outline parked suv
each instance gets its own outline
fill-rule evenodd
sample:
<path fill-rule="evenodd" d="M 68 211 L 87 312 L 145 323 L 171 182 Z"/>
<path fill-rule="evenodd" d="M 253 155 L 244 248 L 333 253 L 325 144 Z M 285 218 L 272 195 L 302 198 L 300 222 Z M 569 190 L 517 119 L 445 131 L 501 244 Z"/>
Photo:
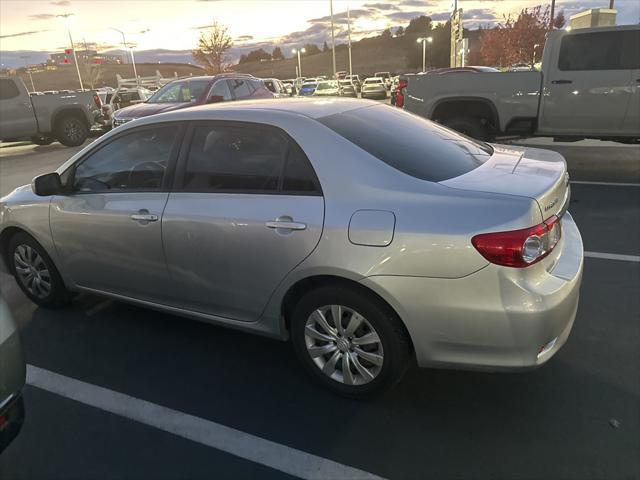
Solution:
<path fill-rule="evenodd" d="M 159 113 L 176 110 L 192 106 L 227 101 L 263 98 L 273 98 L 274 94 L 266 88 L 262 80 L 247 74 L 223 74 L 214 76 L 191 77 L 172 81 L 157 91 L 145 102 L 123 108 L 113 114 L 113 124 L 114 128 L 131 120 Z"/>

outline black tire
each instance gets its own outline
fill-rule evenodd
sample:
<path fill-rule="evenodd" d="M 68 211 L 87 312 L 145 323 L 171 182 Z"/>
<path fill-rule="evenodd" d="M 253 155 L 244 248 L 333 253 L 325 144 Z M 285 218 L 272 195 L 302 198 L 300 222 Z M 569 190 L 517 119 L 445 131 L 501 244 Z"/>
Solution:
<path fill-rule="evenodd" d="M 43 247 L 32 237 L 26 233 L 20 232 L 12 236 L 8 244 L 7 257 L 7 264 L 18 285 L 28 298 L 33 302 L 42 307 L 49 308 L 59 308 L 67 304 L 71 301 L 71 295 L 65 286 L 59 273 L 53 262 Z M 36 295 L 44 291 L 36 289 L 32 282 L 31 289 L 21 277 L 17 268 L 24 268 L 16 258 L 16 254 L 20 248 L 22 254 L 26 246 L 36 252 L 42 260 L 42 264 L 46 269 L 50 286 L 49 293 L 45 295 Z M 40 268 L 38 278 L 46 283 L 47 277 Z"/>
<path fill-rule="evenodd" d="M 489 139 L 489 134 L 486 127 L 482 124 L 480 119 L 472 117 L 459 117 L 448 119 L 442 122 L 445 126 L 478 140 L 485 141 Z"/>
<path fill-rule="evenodd" d="M 410 342 L 400 321 L 392 310 L 379 299 L 372 294 L 347 286 L 336 285 L 320 287 L 305 294 L 294 307 L 291 319 L 291 339 L 297 356 L 305 368 L 320 384 L 338 394 L 346 397 L 362 399 L 370 397 L 390 388 L 400 381 L 408 366 L 411 356 Z M 368 365 L 368 368 L 378 369 L 374 378 L 366 383 L 355 385 L 348 385 L 323 373 L 320 367 L 311 356 L 308 350 L 305 330 L 307 322 L 314 311 L 328 305 L 340 305 L 356 312 L 363 316 L 368 324 L 362 323 L 363 332 L 367 332 L 367 327 L 372 327 L 380 340 L 383 356 L 382 367 L 376 367 L 357 356 L 361 365 Z M 369 346 L 352 346 L 339 351 L 327 342 L 325 343 L 335 350 L 326 354 L 329 359 L 334 355 L 340 355 L 340 359 L 345 355 L 357 355 L 353 349 L 365 349 Z M 337 360 L 334 374 L 344 378 L 342 371 L 342 360 Z M 348 313 L 343 313 L 344 325 L 348 325 Z M 351 362 L 353 372 L 358 376 L 358 368 Z M 332 314 L 327 314 L 328 320 Z M 358 331 L 352 336 L 355 338 Z"/>
<path fill-rule="evenodd" d="M 89 135 L 89 129 L 85 121 L 77 116 L 73 115 L 67 115 L 56 121 L 55 130 L 55 134 L 60 143 L 66 146 L 78 146 L 83 144 Z"/>
<path fill-rule="evenodd" d="M 34 136 L 29 139 L 35 144 L 43 146 L 51 144 L 51 143 L 56 140 L 52 137 L 50 137 L 43 135 L 37 135 L 39 136 Z"/>

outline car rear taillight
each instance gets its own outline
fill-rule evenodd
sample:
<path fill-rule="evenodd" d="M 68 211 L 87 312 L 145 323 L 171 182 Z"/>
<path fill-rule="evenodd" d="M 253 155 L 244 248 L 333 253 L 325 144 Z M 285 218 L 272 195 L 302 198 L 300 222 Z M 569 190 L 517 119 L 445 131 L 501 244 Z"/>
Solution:
<path fill-rule="evenodd" d="M 554 248 L 561 237 L 561 227 L 560 220 L 557 216 L 553 216 L 541 224 L 526 229 L 511 231 L 486 233 L 477 235 L 472 238 L 472 244 L 484 258 L 494 264 L 518 268 L 523 268 L 536 263 L 546 257 Z"/>
<path fill-rule="evenodd" d="M 100 109 L 101 109 L 102 105 L 102 102 L 100 98 L 97 94 L 94 94 L 93 97 L 94 102 L 97 108 Z"/>
<path fill-rule="evenodd" d="M 400 79 L 396 88 L 396 101 L 395 105 L 400 108 L 402 108 L 404 104 L 404 93 L 403 89 L 407 87 L 409 82 L 405 79 Z"/>

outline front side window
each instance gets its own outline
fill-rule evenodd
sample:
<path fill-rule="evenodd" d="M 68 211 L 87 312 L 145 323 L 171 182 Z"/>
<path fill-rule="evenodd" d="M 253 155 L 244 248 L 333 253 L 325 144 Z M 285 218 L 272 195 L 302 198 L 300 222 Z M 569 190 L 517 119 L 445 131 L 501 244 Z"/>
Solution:
<path fill-rule="evenodd" d="M 315 174 L 302 150 L 284 134 L 272 128 L 250 125 L 244 126 L 215 124 L 195 126 L 186 164 L 183 185 L 185 190 L 192 191 L 241 193 L 312 192 L 318 191 Z"/>
<path fill-rule="evenodd" d="M 209 84 L 208 80 L 191 80 L 187 81 L 175 81 L 168 84 L 161 88 L 150 97 L 148 101 L 150 103 L 187 103 L 197 101 L 202 95 Z"/>
<path fill-rule="evenodd" d="M 18 97 L 19 95 L 19 91 L 17 87 L 13 81 L 9 79 L 0 79 L 0 100 L 6 100 Z"/>
<path fill-rule="evenodd" d="M 78 164 L 73 175 L 73 191 L 82 193 L 119 191 L 126 190 L 157 190 L 161 188 L 165 173 L 176 137 L 177 131 L 175 127 L 165 127 L 147 128 L 126 134 L 115 139 L 87 157 Z"/>
<path fill-rule="evenodd" d="M 233 99 L 226 80 L 219 80 L 213 86 L 210 93 L 209 98 L 216 97 L 220 97 L 224 101 L 229 101 Z"/>
<path fill-rule="evenodd" d="M 610 31 L 586 33 L 577 33 L 566 35 L 562 38 L 558 63 L 558 68 L 562 71 L 603 70 L 627 70 L 640 68 L 640 30 L 621 30 L 619 31 Z"/>

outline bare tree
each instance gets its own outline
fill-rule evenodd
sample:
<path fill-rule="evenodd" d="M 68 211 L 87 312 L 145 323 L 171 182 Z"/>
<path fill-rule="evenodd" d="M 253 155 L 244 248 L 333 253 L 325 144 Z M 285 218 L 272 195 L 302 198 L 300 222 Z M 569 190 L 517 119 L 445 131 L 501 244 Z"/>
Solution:
<path fill-rule="evenodd" d="M 228 49 L 232 47 L 233 43 L 231 36 L 228 33 L 228 28 L 214 20 L 214 21 L 207 31 L 201 32 L 198 42 L 198 48 L 191 53 L 195 62 L 203 66 L 207 73 L 214 74 L 222 72 L 225 59 L 225 54 Z"/>

